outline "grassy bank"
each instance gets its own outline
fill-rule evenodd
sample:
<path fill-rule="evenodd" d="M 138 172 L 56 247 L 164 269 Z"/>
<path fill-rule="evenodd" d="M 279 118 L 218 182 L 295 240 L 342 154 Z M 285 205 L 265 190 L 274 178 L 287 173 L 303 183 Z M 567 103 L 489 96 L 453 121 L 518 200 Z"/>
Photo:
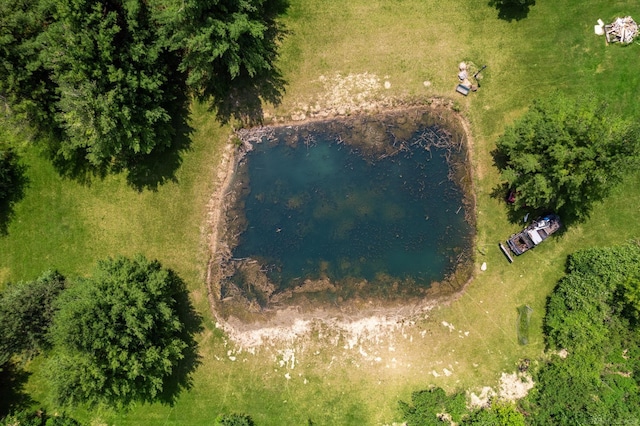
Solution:
<path fill-rule="evenodd" d="M 24 199 L 17 205 L 7 236 L 0 237 L 0 282 L 32 279 L 51 266 L 68 275 L 85 274 L 100 257 L 141 252 L 175 269 L 187 282 L 207 327 L 200 338 L 202 363 L 194 375 L 193 390 L 182 395 L 174 406 L 140 406 L 123 415 L 106 410 L 74 412 L 79 418 L 117 424 L 209 424 L 221 412 L 247 412 L 260 425 L 305 424 L 380 424 L 397 419 L 396 400 L 409 398 L 410 392 L 434 384 L 450 389 L 495 385 L 502 371 L 511 371 L 521 357 L 536 358 L 544 350 L 541 329 L 545 300 L 563 270 L 566 255 L 584 246 L 616 244 L 640 236 L 640 175 L 630 176 L 606 203 L 597 207 L 589 221 L 551 240 L 509 266 L 496 244 L 521 226 L 508 223 L 502 200 L 489 196 L 499 180 L 490 153 L 500 132 L 526 109 L 532 99 L 559 90 L 573 95 L 592 94 L 608 99 L 613 110 L 638 120 L 640 108 L 634 97 L 640 88 L 637 60 L 639 46 L 605 46 L 604 38 L 593 35 L 594 22 L 640 12 L 629 8 L 629 1 L 539 0 L 526 19 L 510 22 L 497 19 L 497 12 L 484 2 L 419 0 L 376 1 L 292 0 L 286 22 L 291 33 L 282 45 L 281 67 L 288 84 L 282 106 L 268 113 L 283 116 L 323 101 L 329 78 L 368 74 L 391 84 L 389 89 L 378 87 L 371 97 L 403 99 L 452 98 L 472 123 L 474 165 L 478 205 L 477 276 L 464 294 L 448 306 L 441 306 L 377 341 L 364 339 L 352 347 L 344 336 L 317 334 L 304 341 L 278 347 L 266 347 L 251 353 L 236 347 L 216 329 L 207 307 L 203 279 L 206 260 L 204 219 L 222 147 L 230 129 L 218 126 L 205 108 L 196 108 L 192 125 L 196 130 L 191 150 L 185 154 L 175 182 L 166 183 L 156 191 L 137 191 L 127 186 L 123 176 L 112 176 L 87 186 L 60 178 L 36 149 L 16 140 L 27 166 L 30 183 Z M 464 60 L 487 66 L 480 90 L 465 98 L 454 94 L 458 62 Z M 517 342 L 517 307 L 525 304 L 533 308 L 527 346 Z M 27 387 L 35 400 L 49 404 L 36 360 Z M 285 361 L 284 348 L 295 351 L 296 362 Z M 483 261 L 489 265 L 484 273 L 478 269 Z"/>

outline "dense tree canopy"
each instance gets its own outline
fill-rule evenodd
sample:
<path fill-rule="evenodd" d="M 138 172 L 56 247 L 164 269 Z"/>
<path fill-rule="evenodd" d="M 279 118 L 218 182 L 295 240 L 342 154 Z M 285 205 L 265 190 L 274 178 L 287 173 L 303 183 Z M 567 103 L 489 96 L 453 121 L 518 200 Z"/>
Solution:
<path fill-rule="evenodd" d="M 636 289 L 628 285 L 630 280 L 637 280 L 640 276 L 640 248 L 636 245 L 627 245 L 620 247 L 591 249 L 578 251 L 569 257 L 566 276 L 560 281 L 549 299 L 545 321 L 545 332 L 549 345 L 553 347 L 578 349 L 588 351 L 601 348 L 604 343 L 609 340 L 613 318 L 621 318 L 626 321 L 633 319 L 626 316 L 627 308 L 628 292 Z"/>
<path fill-rule="evenodd" d="M 132 167 L 147 156 L 164 152 L 176 143 L 177 131 L 187 113 L 186 101 L 190 92 L 212 103 L 224 119 L 248 105 L 259 110 L 261 100 L 276 101 L 283 87 L 275 64 L 278 43 L 284 31 L 276 18 L 286 10 L 286 0 L 209 1 L 191 0 L 8 0 L 0 6 L 0 95 L 16 119 L 27 118 L 38 130 L 45 130 L 53 142 L 52 153 L 58 164 L 68 164 L 73 168 L 82 163 L 102 172 Z"/>
<path fill-rule="evenodd" d="M 65 278 L 56 272 L 48 271 L 35 281 L 8 285 L 0 295 L 0 367 L 8 361 L 13 355 L 24 355 L 28 358 L 43 349 L 48 347 L 47 332 L 55 314 L 54 302 L 65 287 Z"/>
<path fill-rule="evenodd" d="M 183 359 L 193 347 L 192 338 L 184 332 L 186 327 L 179 311 L 179 299 L 184 297 L 184 284 L 172 271 L 165 269 L 156 261 L 150 261 L 139 255 L 134 259 L 120 257 L 100 262 L 93 276 L 76 282 L 59 297 L 57 305 L 59 309 L 51 330 L 54 351 L 48 365 L 49 375 L 55 397 L 61 404 L 102 403 L 114 406 L 126 406 L 133 402 L 149 402 L 158 400 Z"/>
<path fill-rule="evenodd" d="M 568 353 L 566 358 L 554 356 L 540 368 L 536 378 L 536 386 L 525 402 L 525 410 L 531 413 L 530 423 L 536 425 L 561 424 L 623 424 L 636 421 L 640 416 L 640 334 L 633 309 L 629 310 L 628 291 L 637 292 L 635 286 L 628 287 L 629 278 L 636 279 L 640 276 L 640 248 L 636 244 L 621 247 L 581 250 L 570 257 L 566 276 L 561 280 L 549 299 L 545 321 L 545 330 L 551 351 L 563 349 Z"/>
<path fill-rule="evenodd" d="M 183 1 L 169 0 L 157 0 L 160 19 L 167 43 L 170 48 L 181 52 L 180 69 L 187 73 L 187 84 L 201 98 L 213 97 L 222 100 L 252 79 L 260 80 L 264 76 L 273 75 L 276 70 L 274 62 L 277 57 L 277 46 L 285 31 L 276 19 L 287 9 L 287 0 L 261 0 L 245 1 L 223 0 L 187 0 Z"/>
<path fill-rule="evenodd" d="M 523 414 L 519 412 L 514 403 L 512 402 L 496 400 L 488 407 L 476 410 L 467 418 L 462 423 L 462 425 L 467 426 L 525 426 L 525 418 Z"/>
<path fill-rule="evenodd" d="M 81 423 L 63 413 L 51 415 L 46 410 L 42 409 L 35 410 L 31 409 L 24 409 L 8 415 L 0 420 L 0 426 L 81 426 Z"/>
<path fill-rule="evenodd" d="M 145 1 L 139 0 L 124 1 L 60 0 L 55 2 L 55 19 L 42 36 L 41 57 L 57 87 L 56 120 L 65 136 L 59 145 L 59 154 L 66 158 L 75 158 L 79 153 L 95 166 L 100 167 L 114 163 L 115 167 L 124 167 L 135 154 L 146 154 L 166 148 L 172 142 L 170 107 L 176 99 L 172 85 L 172 58 L 163 48 L 151 19 L 151 13 Z"/>
<path fill-rule="evenodd" d="M 23 120 L 28 120 L 40 128 L 50 128 L 53 124 L 53 117 L 52 112 L 55 99 L 55 87 L 50 78 L 50 72 L 44 66 L 40 58 L 42 47 L 39 37 L 52 19 L 50 7 L 42 0 L 3 0 L 0 4 L 0 69 L 0 99 L 4 107 L 9 106 L 17 124 Z"/>
<path fill-rule="evenodd" d="M 399 402 L 403 420 L 407 426 L 434 426 L 452 423 L 462 425 L 491 426 L 495 425 L 514 426 L 525 426 L 524 416 L 518 410 L 513 402 L 496 398 L 486 407 L 475 409 L 466 407 L 466 393 L 458 392 L 448 395 L 442 388 L 434 387 L 429 389 L 412 393 L 412 403 Z"/>
<path fill-rule="evenodd" d="M 400 401 L 399 406 L 403 419 L 407 425 L 414 426 L 420 426 L 437 425 L 442 423 L 441 419 L 443 414 L 448 415 L 455 422 L 460 422 L 464 415 L 468 414 L 466 406 L 466 398 L 464 393 L 459 392 L 448 396 L 442 388 L 438 387 L 432 387 L 432 388 L 412 393 L 411 404 Z"/>
<path fill-rule="evenodd" d="M 569 257 L 566 276 L 562 278 L 549 298 L 545 320 L 545 332 L 549 353 L 539 366 L 533 368 L 535 386 L 517 406 L 505 401 L 493 400 L 490 406 L 471 412 L 464 407 L 464 394 L 458 393 L 447 396 L 443 389 L 435 388 L 413 393 L 411 404 L 399 402 L 403 420 L 409 425 L 431 425 L 442 424 L 443 414 L 462 425 L 522 425 L 635 424 L 640 417 L 640 325 L 637 320 L 638 283 L 640 276 L 640 245 L 631 244 L 620 247 L 580 250 Z"/>
<path fill-rule="evenodd" d="M 559 96 L 553 96 L 542 100 L 537 100 L 523 117 L 512 126 L 508 128 L 498 142 L 496 156 L 502 175 L 508 186 L 517 191 L 516 209 L 524 207 L 535 210 L 549 210 L 557 212 L 565 222 L 583 219 L 588 216 L 594 204 L 604 199 L 615 185 L 637 164 L 640 157 L 640 126 L 609 115 L 604 104 L 586 99 L 575 101 Z"/>

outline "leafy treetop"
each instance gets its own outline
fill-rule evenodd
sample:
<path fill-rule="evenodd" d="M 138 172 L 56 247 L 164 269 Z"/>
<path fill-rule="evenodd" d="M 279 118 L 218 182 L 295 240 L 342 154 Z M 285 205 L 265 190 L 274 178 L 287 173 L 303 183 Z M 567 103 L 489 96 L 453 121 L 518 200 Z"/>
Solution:
<path fill-rule="evenodd" d="M 531 414 L 528 423 L 535 425 L 562 424 L 622 424 L 634 422 L 640 417 L 640 335 L 638 328 L 634 299 L 637 295 L 637 286 L 627 284 L 640 276 L 640 246 L 631 245 L 609 248 L 594 248 L 579 251 L 570 256 L 566 275 L 559 283 L 549 299 L 545 321 L 545 333 L 551 350 L 566 349 L 566 359 L 553 354 L 541 367 L 536 375 L 536 386 L 523 403 L 524 409 Z"/>
<path fill-rule="evenodd" d="M 523 208 L 555 211 L 567 222 L 583 220 L 588 216 L 595 203 L 603 200 L 617 183 L 637 164 L 640 157 L 640 126 L 623 120 L 607 113 L 606 105 L 591 99 L 573 100 L 557 95 L 534 102 L 530 109 L 523 117 L 507 130 L 497 143 L 496 160 L 506 184 L 518 192 L 517 209 Z"/>
<path fill-rule="evenodd" d="M 185 335 L 185 326 L 178 311 L 177 299 L 183 296 L 184 285 L 174 272 L 163 268 L 158 262 L 139 256 L 133 259 L 121 257 L 99 262 L 94 274 L 89 278 L 79 280 L 61 295 L 57 304 L 59 308 L 51 330 L 54 352 L 49 362 L 49 376 L 55 396 L 59 403 L 69 405 L 84 403 L 126 407 L 134 401 L 149 402 L 158 400 L 166 389 L 167 383 L 177 371 L 179 364 L 193 345 L 192 339 Z"/>
<path fill-rule="evenodd" d="M 57 272 L 48 271 L 35 281 L 8 285 L 0 295 L 0 367 L 10 360 L 14 355 L 22 355 L 28 359 L 38 352 L 49 347 L 47 333 L 55 313 L 54 302 L 65 287 L 65 278 Z"/>

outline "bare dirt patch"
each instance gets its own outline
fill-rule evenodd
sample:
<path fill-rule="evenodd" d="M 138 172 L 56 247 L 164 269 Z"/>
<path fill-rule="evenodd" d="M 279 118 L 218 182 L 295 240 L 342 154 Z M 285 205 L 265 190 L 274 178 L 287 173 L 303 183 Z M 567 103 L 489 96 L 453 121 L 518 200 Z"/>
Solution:
<path fill-rule="evenodd" d="M 469 407 L 476 408 L 486 407 L 490 405 L 492 399 L 497 398 L 508 401 L 513 401 L 521 399 L 527 396 L 528 392 L 535 386 L 532 378 L 528 373 L 502 373 L 498 387 L 498 390 L 487 386 L 483 387 L 478 393 L 470 392 Z"/>

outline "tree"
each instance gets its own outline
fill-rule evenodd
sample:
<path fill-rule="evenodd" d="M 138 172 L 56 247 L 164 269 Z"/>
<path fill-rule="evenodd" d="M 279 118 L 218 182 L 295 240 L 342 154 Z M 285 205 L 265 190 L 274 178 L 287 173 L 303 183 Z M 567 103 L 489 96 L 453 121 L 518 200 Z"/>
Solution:
<path fill-rule="evenodd" d="M 556 212 L 567 222 L 586 219 L 595 203 L 602 201 L 610 192 L 640 160 L 640 126 L 615 117 L 607 113 L 606 105 L 592 99 L 572 100 L 557 95 L 541 100 L 535 101 L 529 111 L 500 137 L 497 144 L 496 160 L 506 184 L 519 194 L 514 209 L 552 210 Z"/>
<path fill-rule="evenodd" d="M 253 0 L 240 2 L 233 0 L 204 1 L 196 0 L 157 0 L 158 19 L 162 23 L 161 27 L 169 49 L 180 52 L 181 59 L 180 70 L 186 73 L 188 86 L 199 99 L 207 101 L 212 100 L 219 116 L 225 121 L 231 116 L 247 121 L 260 120 L 255 113 L 260 111 L 261 98 L 277 104 L 284 89 L 284 83 L 276 66 L 279 44 L 286 32 L 277 18 L 287 10 L 288 0 Z"/>
<path fill-rule="evenodd" d="M 35 281 L 8 285 L 0 295 L 0 367 L 14 356 L 23 354 L 26 358 L 30 358 L 39 351 L 48 347 L 47 332 L 55 314 L 54 302 L 65 287 L 65 278 L 57 272 L 47 271 Z"/>
<path fill-rule="evenodd" d="M 54 351 L 48 365 L 48 373 L 55 397 L 59 403 L 66 405 L 103 403 L 111 406 L 125 407 L 134 402 L 149 402 L 161 400 L 177 374 L 182 371 L 181 360 L 193 355 L 195 345 L 184 315 L 179 311 L 186 293 L 183 283 L 175 273 L 161 267 L 160 263 L 138 256 L 133 259 L 120 257 L 99 262 L 92 277 L 77 280 L 57 301 L 58 310 L 51 331 Z"/>
<path fill-rule="evenodd" d="M 245 414 L 227 414 L 225 415 L 221 415 L 216 418 L 214 425 L 217 426 L 254 426 L 255 424 L 251 417 Z"/>
<path fill-rule="evenodd" d="M 11 414 L 0 420 L 0 426 L 81 426 L 81 423 L 63 413 L 63 414 L 50 415 L 43 409 L 34 410 L 30 409 L 26 409 Z"/>
<path fill-rule="evenodd" d="M 640 275 L 628 276 L 626 280 L 622 284 L 618 291 L 619 295 L 618 298 L 620 299 L 623 306 L 623 311 L 627 316 L 631 320 L 635 323 L 640 323 Z"/>
<path fill-rule="evenodd" d="M 94 168 L 119 170 L 127 167 L 136 156 L 161 151 L 171 145 L 174 134 L 170 112 L 180 93 L 180 84 L 173 81 L 176 59 L 163 48 L 146 2 L 141 0 L 124 1 L 63 0 L 55 2 L 56 19 L 41 36 L 42 46 L 41 57 L 56 85 L 59 98 L 56 104 L 56 121 L 63 133 L 56 147 L 56 153 L 64 160 L 73 160 L 80 156 L 86 159 Z"/>
<path fill-rule="evenodd" d="M 411 404 L 401 401 L 399 403 L 399 407 L 406 425 L 417 426 L 437 425 L 442 423 L 443 416 L 448 416 L 455 422 L 459 422 L 467 412 L 466 405 L 466 399 L 464 393 L 458 392 L 448 396 L 442 388 L 438 387 L 431 387 L 433 388 L 412 393 Z"/>
<path fill-rule="evenodd" d="M 527 422 L 533 425 L 564 424 L 592 424 L 596 423 L 621 424 L 640 418 L 640 335 L 637 328 L 638 324 L 627 317 L 628 301 L 624 296 L 629 286 L 629 277 L 637 277 L 640 271 L 640 247 L 636 245 L 626 245 L 621 247 L 588 249 L 575 252 L 568 260 L 567 275 L 561 279 L 549 299 L 545 321 L 545 331 L 547 343 L 551 349 L 567 349 L 566 360 L 556 355 L 550 357 L 535 374 L 536 386 L 523 402 L 525 410 L 531 414 Z"/>
<path fill-rule="evenodd" d="M 287 0 L 208 1 L 194 0 L 6 0 L 0 6 L 0 97 L 17 117 L 26 117 L 39 130 L 47 130 L 56 165 L 67 174 L 77 176 L 86 171 L 103 173 L 134 169 L 147 159 L 157 162 L 159 154 L 185 148 L 188 95 L 192 93 L 213 103 L 221 118 L 228 119 L 232 115 L 255 118 L 261 110 L 261 101 L 278 102 L 283 89 L 283 82 L 275 65 L 278 45 L 284 32 L 277 18 L 287 8 Z M 135 174 L 149 175 L 159 170 L 142 166 Z"/>
<path fill-rule="evenodd" d="M 53 124 L 53 105 L 57 97 L 55 93 L 55 86 L 51 80 L 49 71 L 44 66 L 39 57 L 42 47 L 39 37 L 44 31 L 52 19 L 50 10 L 42 0 L 5 0 L 0 3 L 0 71 L 0 98 L 5 107 L 9 105 L 14 124 L 18 124 L 22 121 L 29 121 L 36 127 L 42 129 L 50 129 Z"/>
<path fill-rule="evenodd" d="M 464 420 L 461 424 L 467 426 L 492 426 L 496 425 L 505 426 L 525 426 L 525 421 L 524 417 L 516 408 L 515 403 L 497 400 L 492 402 L 491 406 L 487 408 L 482 408 L 473 412 L 468 418 Z"/>

